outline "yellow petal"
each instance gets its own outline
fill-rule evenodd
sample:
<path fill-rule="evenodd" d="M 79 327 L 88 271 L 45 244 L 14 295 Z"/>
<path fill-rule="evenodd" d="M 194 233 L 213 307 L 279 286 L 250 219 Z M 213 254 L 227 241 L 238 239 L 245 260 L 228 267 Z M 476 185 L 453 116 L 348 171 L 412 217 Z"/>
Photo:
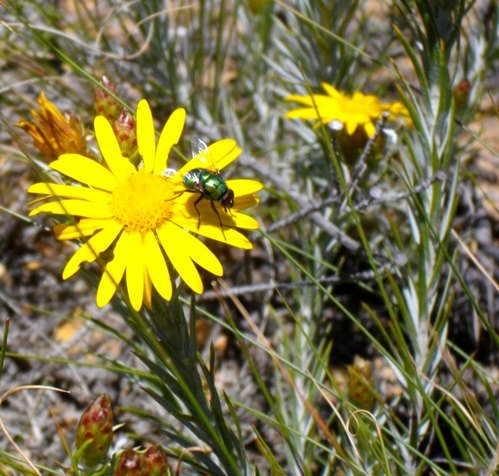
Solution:
<path fill-rule="evenodd" d="M 186 113 L 183 108 L 178 108 L 171 114 L 162 131 L 159 139 L 155 157 L 154 168 L 153 172 L 156 174 L 160 174 L 167 166 L 168 157 L 172 146 L 178 143 L 185 124 Z"/>
<path fill-rule="evenodd" d="M 251 216 L 241 213 L 236 212 L 232 211 L 232 219 L 234 223 L 235 221 L 235 226 L 238 228 L 253 230 L 259 229 L 259 222 Z"/>
<path fill-rule="evenodd" d="M 235 140 L 231 139 L 222 139 L 208 146 L 209 151 L 215 162 L 215 166 L 217 170 L 221 170 L 234 161 L 241 154 L 242 150 L 237 144 Z"/>
<path fill-rule="evenodd" d="M 77 272 L 80 268 L 82 263 L 87 262 L 92 262 L 104 251 L 112 244 L 123 227 L 116 222 L 112 222 L 109 226 L 105 228 L 91 238 L 75 252 L 66 265 L 62 274 L 63 279 L 67 279 Z"/>
<path fill-rule="evenodd" d="M 189 171 L 196 168 L 205 168 L 214 171 L 221 170 L 235 160 L 240 155 L 241 151 L 234 139 L 223 139 L 209 145 L 207 154 L 201 154 L 195 157 L 185 164 L 178 172 L 180 176 L 184 176 Z M 213 162 L 206 164 L 207 157 L 209 162 Z"/>
<path fill-rule="evenodd" d="M 116 221 L 112 219 L 82 219 L 75 225 L 69 225 L 62 223 L 55 226 L 53 230 L 58 240 L 70 240 L 92 235 L 97 230 L 105 228 Z"/>
<path fill-rule="evenodd" d="M 115 293 L 118 286 L 123 276 L 128 257 L 126 247 L 126 235 L 124 232 L 118 240 L 113 250 L 114 256 L 112 260 L 107 263 L 97 290 L 96 302 L 99 307 L 102 307 L 108 303 Z"/>
<path fill-rule="evenodd" d="M 290 111 L 285 114 L 284 117 L 289 119 L 293 119 L 297 118 L 305 120 L 319 119 L 319 115 L 317 110 L 311 107 L 309 108 L 298 108 Z"/>
<path fill-rule="evenodd" d="M 196 225 L 185 225 L 185 227 L 193 232 L 211 239 L 228 244 L 235 247 L 243 249 L 252 249 L 253 247 L 252 243 L 243 235 L 234 229 L 224 227 L 223 232 L 219 225 L 206 225 L 200 224 L 199 230 Z"/>
<path fill-rule="evenodd" d="M 348 135 L 352 135 L 355 131 L 358 125 L 356 121 L 349 120 L 351 121 L 346 122 L 346 125 L 344 122 L 344 126 L 346 126 L 346 131 Z"/>
<path fill-rule="evenodd" d="M 94 160 L 78 154 L 62 154 L 57 160 L 49 164 L 52 169 L 56 170 L 69 177 L 79 182 L 98 188 L 105 190 L 112 191 L 116 184 L 116 179 L 110 171 Z"/>
<path fill-rule="evenodd" d="M 197 270 L 190 257 L 190 250 L 185 248 L 185 236 L 188 234 L 180 228 L 172 224 L 167 224 L 157 231 L 161 244 L 173 266 L 177 271 L 182 279 L 195 293 L 203 293 L 203 284 Z"/>
<path fill-rule="evenodd" d="M 223 267 L 216 255 L 202 242 L 199 239 L 177 227 L 171 226 L 171 234 L 178 240 L 177 242 L 185 251 L 185 253 L 189 255 L 192 260 L 216 276 L 223 276 Z"/>
<path fill-rule="evenodd" d="M 77 198 L 95 202 L 106 202 L 109 200 L 110 194 L 107 192 L 101 190 L 78 186 L 50 183 L 36 183 L 27 188 L 29 193 L 43 194 L 49 196 L 54 196 L 70 198 Z"/>
<path fill-rule="evenodd" d="M 128 293 L 132 307 L 137 311 L 141 309 L 144 293 L 144 275 L 145 271 L 144 264 L 142 236 L 138 233 L 123 233 L 128 237 L 123 241 L 127 244 L 124 245 L 124 252 L 126 252 L 128 257 L 126 267 L 126 280 Z"/>
<path fill-rule="evenodd" d="M 376 128 L 372 122 L 367 122 L 364 126 L 365 131 L 368 137 L 370 137 L 374 136 Z"/>
<path fill-rule="evenodd" d="M 143 301 L 144 305 L 151 309 L 152 306 L 152 284 L 151 279 L 148 273 L 146 271 L 144 274 L 144 294 Z"/>
<path fill-rule="evenodd" d="M 136 117 L 137 115 L 137 141 L 138 149 L 144 163 L 144 170 L 147 172 L 152 172 L 154 168 L 155 150 L 156 147 L 154 126 L 152 114 L 148 103 L 144 98 L 138 102 Z"/>
<path fill-rule="evenodd" d="M 230 179 L 225 181 L 229 188 L 233 190 L 235 197 L 239 197 L 245 195 L 256 193 L 264 188 L 264 185 L 260 182 L 256 180 L 248 179 Z"/>
<path fill-rule="evenodd" d="M 51 213 L 61 215 L 70 215 L 94 218 L 108 218 L 112 216 L 112 212 L 107 204 L 103 203 L 98 203 L 98 204 L 82 200 L 74 199 L 68 199 L 64 200 L 60 200 L 42 204 L 30 212 L 28 216 L 34 216 L 40 213 Z"/>
<path fill-rule="evenodd" d="M 32 208 L 34 206 L 40 204 L 38 203 L 42 203 L 45 201 L 47 197 L 38 197 L 34 199 L 29 201 L 27 204 L 28 208 Z"/>
<path fill-rule="evenodd" d="M 197 156 L 193 158 L 180 168 L 177 174 L 180 177 L 184 177 L 187 172 L 196 168 L 210 168 L 201 157 Z"/>
<path fill-rule="evenodd" d="M 163 254 L 155 236 L 151 233 L 147 233 L 144 240 L 144 255 L 145 265 L 149 276 L 154 286 L 162 297 L 170 301 L 172 294 L 172 285 L 171 280 Z"/>
<path fill-rule="evenodd" d="M 209 225 L 220 227 L 220 223 L 224 223 L 228 226 L 235 226 L 235 223 L 230 214 L 217 202 L 212 202 L 207 199 L 202 199 L 195 205 L 196 200 L 201 196 L 199 193 L 188 194 L 188 200 L 180 202 L 178 200 L 173 207 L 173 211 L 171 221 L 179 226 L 197 230 L 198 226 Z M 215 207 L 216 212 L 212 209 Z"/>
<path fill-rule="evenodd" d="M 94 127 L 97 141 L 102 155 L 111 171 L 118 181 L 123 180 L 135 171 L 135 167 L 131 164 L 129 160 L 123 157 L 121 151 L 119 144 L 111 125 L 105 117 L 101 116 L 97 116 L 94 121 Z"/>
<path fill-rule="evenodd" d="M 314 106 L 314 99 L 310 96 L 305 96 L 299 95 L 293 94 L 295 95 L 290 95 L 283 99 L 290 102 L 297 102 L 297 103 L 312 107 Z"/>
<path fill-rule="evenodd" d="M 321 85 L 326 92 L 327 94 L 333 98 L 340 98 L 342 97 L 342 93 L 328 83 L 322 82 Z"/>
<path fill-rule="evenodd" d="M 214 226 L 220 228 L 220 222 L 223 226 L 224 230 L 228 227 L 233 228 L 259 229 L 258 222 L 254 219 L 244 214 L 238 212 L 237 210 L 247 208 L 245 205 L 253 205 L 257 202 L 256 197 L 251 195 L 238 198 L 233 209 L 226 210 L 217 202 L 212 202 L 207 199 L 203 199 L 196 205 L 197 211 L 194 205 L 200 194 L 190 194 L 187 201 L 177 201 L 174 206 L 174 212 L 171 221 L 182 227 L 185 227 L 193 231 L 197 232 L 198 226 Z M 216 212 L 212 209 L 215 207 Z"/>
<path fill-rule="evenodd" d="M 248 208 L 252 207 L 258 204 L 260 201 L 259 197 L 255 195 L 245 195 L 241 197 L 240 198 L 239 196 L 235 202 L 233 210 L 244 210 Z"/>

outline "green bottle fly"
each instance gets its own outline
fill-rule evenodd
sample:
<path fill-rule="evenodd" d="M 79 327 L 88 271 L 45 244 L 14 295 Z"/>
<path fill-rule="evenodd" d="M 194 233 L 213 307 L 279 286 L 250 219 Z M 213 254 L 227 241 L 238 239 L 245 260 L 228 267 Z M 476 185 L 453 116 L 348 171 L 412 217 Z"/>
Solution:
<path fill-rule="evenodd" d="M 220 226 L 223 229 L 219 213 L 215 207 L 214 202 L 219 202 L 226 212 L 234 206 L 234 193 L 227 185 L 225 181 L 219 172 L 212 172 L 207 169 L 201 168 L 197 168 L 191 170 L 184 175 L 183 183 L 187 189 L 201 193 L 199 197 L 195 202 L 194 205 L 198 214 L 198 229 L 200 225 L 200 213 L 196 205 L 204 198 L 210 200 L 212 207 L 218 218 Z"/>

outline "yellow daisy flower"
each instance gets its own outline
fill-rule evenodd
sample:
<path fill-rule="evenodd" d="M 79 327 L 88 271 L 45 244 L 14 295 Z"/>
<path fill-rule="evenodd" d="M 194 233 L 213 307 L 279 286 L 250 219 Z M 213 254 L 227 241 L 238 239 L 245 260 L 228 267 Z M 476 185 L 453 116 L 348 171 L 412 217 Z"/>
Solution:
<path fill-rule="evenodd" d="M 196 209 L 194 203 L 200 197 L 199 192 L 189 193 L 180 178 L 188 171 L 201 166 L 201 157 L 194 157 L 172 177 L 164 173 L 172 146 L 178 143 L 184 126 L 186 114 L 184 109 L 177 109 L 170 116 L 161 133 L 157 145 L 151 110 L 146 100 L 140 100 L 137 109 L 137 144 L 143 163 L 138 168 L 123 156 L 109 121 L 101 115 L 94 120 L 95 134 L 104 162 L 100 163 L 90 158 L 77 154 L 64 154 L 49 165 L 53 169 L 81 184 L 35 183 L 28 188 L 29 192 L 43 195 L 42 201 L 30 214 L 48 213 L 73 216 L 77 224 L 60 224 L 55 227 L 56 237 L 61 240 L 84 239 L 84 243 L 69 260 L 63 272 L 63 278 L 67 279 L 78 271 L 84 262 L 93 262 L 107 250 L 112 250 L 112 257 L 103 263 L 104 271 L 97 290 L 96 303 L 102 307 L 110 301 L 124 275 L 131 304 L 138 311 L 144 303 L 150 306 L 153 287 L 168 301 L 172 295 L 172 283 L 167 264 L 167 258 L 186 284 L 197 293 L 203 292 L 203 285 L 195 263 L 219 277 L 223 272 L 222 265 L 213 252 L 191 232 L 243 249 L 251 249 L 253 244 L 235 228 L 258 229 L 258 221 L 240 211 L 259 203 L 256 193 L 264 187 L 260 182 L 248 179 L 226 180 L 226 184 L 234 192 L 234 205 L 228 212 L 216 202 L 216 213 L 206 197 L 201 200 Z M 221 170 L 235 160 L 242 152 L 233 139 L 223 139 L 208 146 L 214 169 Z"/>
<path fill-rule="evenodd" d="M 388 104 L 381 103 L 377 96 L 356 92 L 352 95 L 345 94 L 327 83 L 322 83 L 323 88 L 327 94 L 314 94 L 305 96 L 295 95 L 288 96 L 285 100 L 299 103 L 308 106 L 289 111 L 284 117 L 289 118 L 297 118 L 307 120 L 315 120 L 326 125 L 336 121 L 342 124 L 348 135 L 353 135 L 358 128 L 364 129 L 368 137 L 372 137 L 375 132 L 376 121 L 381 118 L 382 112 L 386 111 L 390 112 L 390 120 L 401 118 L 410 123 L 409 114 L 406 108 L 399 102 Z"/>
<path fill-rule="evenodd" d="M 34 144 L 46 158 L 53 159 L 64 153 L 74 152 L 79 153 L 84 153 L 86 149 L 86 144 L 81 123 L 74 115 L 69 114 L 63 115 L 53 103 L 47 100 L 42 91 L 37 99 L 40 105 L 39 111 L 32 109 L 31 112 L 33 118 L 32 122 L 22 119 L 15 125 L 22 129 L 32 137 Z"/>

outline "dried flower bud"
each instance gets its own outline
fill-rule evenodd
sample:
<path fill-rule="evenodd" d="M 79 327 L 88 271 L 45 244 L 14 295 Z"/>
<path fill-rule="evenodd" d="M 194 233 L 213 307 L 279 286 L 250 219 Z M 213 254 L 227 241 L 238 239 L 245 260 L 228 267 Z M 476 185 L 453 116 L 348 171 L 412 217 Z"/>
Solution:
<path fill-rule="evenodd" d="M 114 123 L 113 128 L 122 152 L 123 156 L 127 157 L 131 157 L 137 148 L 136 131 L 136 122 L 134 117 L 126 110 L 122 109 L 118 117 Z"/>
<path fill-rule="evenodd" d="M 104 89 L 98 88 L 94 95 L 94 111 L 95 115 L 102 115 L 107 118 L 110 122 L 114 122 L 118 116 L 121 109 L 119 102 L 106 91 Z M 103 75 L 101 81 L 102 85 L 110 91 L 117 95 L 117 90 L 116 86 L 107 76 Z"/>
<path fill-rule="evenodd" d="M 113 420 L 112 408 L 110 399 L 107 394 L 103 394 L 89 405 L 83 413 L 78 424 L 76 438 L 76 443 L 77 449 L 89 441 L 90 442 L 84 449 L 81 455 L 81 460 L 89 466 L 94 466 L 105 458 L 112 442 L 113 434 L 112 430 Z"/>
<path fill-rule="evenodd" d="M 359 407 L 365 409 L 369 409 L 373 406 L 374 399 L 372 391 L 372 366 L 371 362 L 356 356 L 353 364 L 347 367 L 348 379 L 347 384 L 350 400 Z"/>
<path fill-rule="evenodd" d="M 143 451 L 138 451 L 130 449 L 124 450 L 120 455 L 114 470 L 114 476 L 167 476 L 171 474 L 164 451 L 157 445 L 150 445 Z"/>
<path fill-rule="evenodd" d="M 47 100 L 43 92 L 41 92 L 38 98 L 40 106 L 39 110 L 32 109 L 31 112 L 33 118 L 32 122 L 22 119 L 15 125 L 21 128 L 32 137 L 35 147 L 37 147 L 46 159 L 52 160 L 64 153 L 76 153 L 85 154 L 86 148 L 86 143 L 82 126 L 78 118 L 71 113 L 62 114 L 53 103 Z"/>

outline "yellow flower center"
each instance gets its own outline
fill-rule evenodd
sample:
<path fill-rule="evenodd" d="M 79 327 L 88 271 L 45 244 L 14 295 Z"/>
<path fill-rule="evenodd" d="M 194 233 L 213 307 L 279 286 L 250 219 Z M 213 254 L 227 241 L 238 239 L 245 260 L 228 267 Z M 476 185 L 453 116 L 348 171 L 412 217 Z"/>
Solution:
<path fill-rule="evenodd" d="M 169 219 L 172 213 L 173 200 L 175 196 L 173 183 L 169 178 L 140 171 L 136 174 L 132 175 L 122 182 L 118 184 L 112 194 L 110 204 L 114 216 L 127 230 L 139 232 L 143 235 L 161 226 L 165 221 Z"/>

